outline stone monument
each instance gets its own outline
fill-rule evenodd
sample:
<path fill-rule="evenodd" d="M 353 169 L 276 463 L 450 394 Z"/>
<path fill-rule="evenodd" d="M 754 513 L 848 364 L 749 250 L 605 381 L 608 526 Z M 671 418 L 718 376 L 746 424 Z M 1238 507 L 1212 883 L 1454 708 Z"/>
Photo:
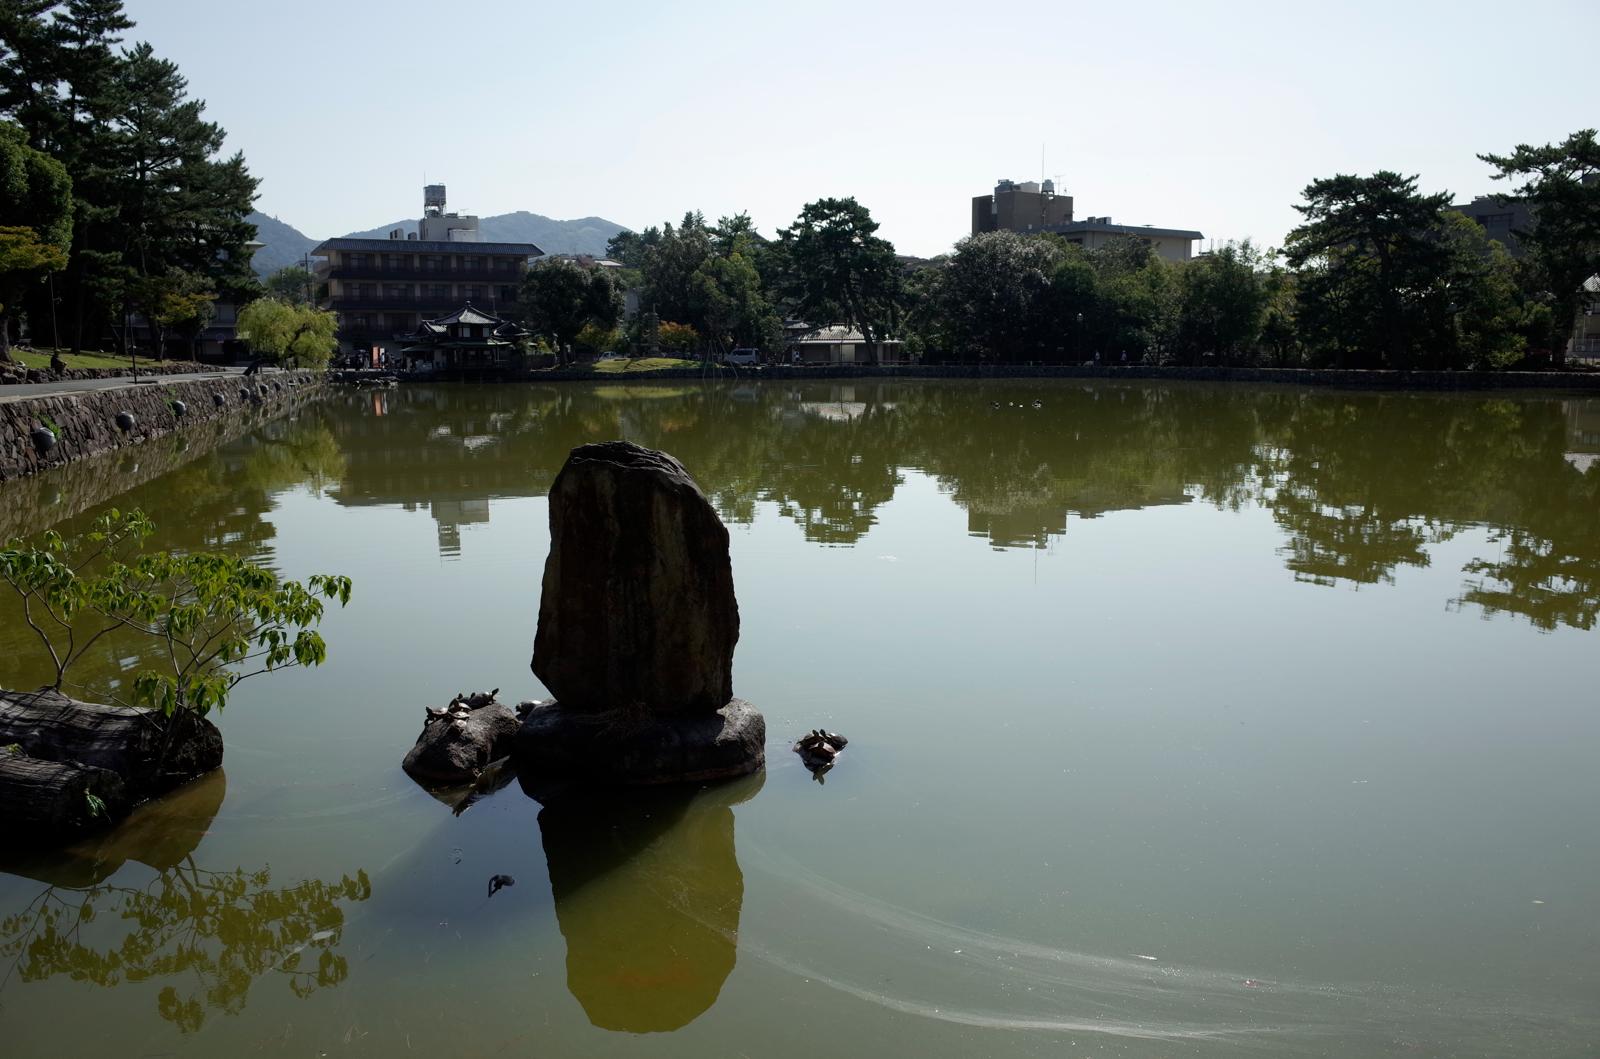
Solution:
<path fill-rule="evenodd" d="M 544 572 L 532 670 L 556 698 L 528 710 L 515 742 L 515 758 L 521 773 L 607 783 L 646 784 L 714 780 L 749 774 L 764 765 L 765 722 L 758 710 L 733 695 L 730 671 L 740 625 L 725 527 L 685 467 L 669 455 L 619 440 L 574 448 L 552 486 L 549 497 L 550 549 Z"/>

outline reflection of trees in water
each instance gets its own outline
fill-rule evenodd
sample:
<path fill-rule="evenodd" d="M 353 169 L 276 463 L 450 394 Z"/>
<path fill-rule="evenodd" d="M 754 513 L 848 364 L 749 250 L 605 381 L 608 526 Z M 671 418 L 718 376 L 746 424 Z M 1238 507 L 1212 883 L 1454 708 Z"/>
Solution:
<path fill-rule="evenodd" d="M 1221 386 L 1063 385 L 1021 381 L 953 384 L 848 384 L 402 389 L 384 415 L 334 421 L 351 466 L 337 493 L 345 503 L 444 501 L 544 493 L 573 446 L 618 436 L 670 451 L 689 467 L 725 520 L 750 522 L 758 502 L 771 502 L 816 542 L 851 546 L 869 531 L 910 467 L 927 471 L 968 517 L 969 531 L 1000 547 L 1040 545 L 1065 532 L 1069 518 L 1194 501 L 1234 510 L 1256 502 L 1268 509 L 1285 534 L 1284 561 L 1297 578 L 1320 584 L 1390 583 L 1402 566 L 1427 566 L 1431 547 L 1472 526 L 1487 526 L 1501 538 L 1498 557 L 1473 562 L 1459 604 L 1522 614 L 1541 627 L 1590 623 L 1600 608 L 1596 470 L 1583 473 L 1562 458 L 1572 413 L 1557 402 L 1435 395 L 1314 393 Z"/>
<path fill-rule="evenodd" d="M 0 1004 L 17 1001 L 7 987 L 62 977 L 107 987 L 144 982 L 166 981 L 157 994 L 157 1013 L 186 1032 L 198 1030 L 209 1014 L 242 1012 L 254 981 L 268 974 L 281 977 L 298 997 L 340 983 L 348 973 L 347 961 L 338 951 L 345 919 L 344 903 L 366 900 L 372 891 L 364 871 L 331 883 L 313 879 L 274 888 L 270 869 L 217 871 L 200 868 L 193 855 L 225 797 L 226 778 L 220 769 L 159 800 L 140 807 L 120 827 L 57 852 L 4 851 L 0 870 L 48 884 L 25 908 L 0 920 Z M 156 874 L 142 885 L 109 882 L 130 860 L 149 866 Z"/>
<path fill-rule="evenodd" d="M 314 408 L 260 425 L 249 434 L 116 497 L 109 503 L 97 504 L 53 526 L 66 537 L 85 531 L 106 508 L 143 509 L 157 525 L 151 547 L 180 552 L 215 551 L 244 556 L 271 567 L 276 528 L 268 516 L 278 493 L 305 485 L 319 490 L 345 473 L 344 455 L 323 410 Z M 114 698 L 149 654 L 162 649 L 148 638 L 130 634 L 112 634 L 97 642 L 94 649 L 74 670 L 73 694 L 103 702 Z M 32 687 L 53 676 L 36 640 L 20 618 L 20 607 L 12 597 L 0 597 L 0 687 Z"/>
<path fill-rule="evenodd" d="M 388 393 L 377 415 L 370 394 L 335 397 L 250 443 L 230 445 L 118 500 L 155 511 L 165 542 L 270 555 L 272 528 L 263 517 L 275 492 L 302 482 L 327 490 L 340 504 L 428 505 L 439 522 L 441 547 L 458 546 L 460 524 L 488 519 L 492 498 L 544 494 L 572 447 L 619 436 L 671 452 L 686 463 L 726 521 L 750 522 L 761 502 L 771 503 L 815 542 L 852 546 L 868 532 L 910 468 L 925 470 L 967 515 L 969 531 L 1000 547 L 1041 545 L 1065 533 L 1069 518 L 1197 501 L 1231 509 L 1259 502 L 1284 532 L 1283 559 L 1295 577 L 1322 584 L 1384 584 L 1406 566 L 1426 566 L 1433 546 L 1475 526 L 1495 534 L 1495 554 L 1474 559 L 1455 605 L 1522 615 L 1540 627 L 1591 626 L 1600 610 L 1600 465 L 1583 472 L 1562 458 L 1577 414 L 1571 402 L 1417 394 L 1314 393 L 1226 386 L 1080 385 L 1010 381 L 975 383 L 405 387 Z M 10 652 L 16 633 L 0 620 L 0 683 L 14 681 Z"/>
<path fill-rule="evenodd" d="M 1472 559 L 1463 570 L 1470 578 L 1452 606 L 1471 604 L 1487 613 L 1517 613 L 1544 630 L 1563 625 L 1592 628 L 1600 602 L 1600 472 L 1581 472 L 1564 458 L 1566 425 L 1561 405 L 1549 401 L 1469 400 L 1420 395 L 1299 395 L 1292 414 L 1273 430 L 1267 476 L 1273 485 L 1263 499 L 1289 538 L 1285 550 L 1289 567 L 1307 580 L 1363 584 L 1392 581 L 1397 567 L 1429 565 L 1428 546 L 1449 539 L 1468 527 L 1488 527 L 1498 555 Z"/>

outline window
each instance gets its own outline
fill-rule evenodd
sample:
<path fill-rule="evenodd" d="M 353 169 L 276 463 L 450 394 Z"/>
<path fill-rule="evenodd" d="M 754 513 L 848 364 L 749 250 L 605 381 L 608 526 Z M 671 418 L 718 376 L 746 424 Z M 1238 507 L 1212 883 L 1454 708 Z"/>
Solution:
<path fill-rule="evenodd" d="M 364 253 L 351 253 L 346 255 L 346 264 L 353 269 L 364 269 L 369 268 L 371 264 L 369 255 Z"/>

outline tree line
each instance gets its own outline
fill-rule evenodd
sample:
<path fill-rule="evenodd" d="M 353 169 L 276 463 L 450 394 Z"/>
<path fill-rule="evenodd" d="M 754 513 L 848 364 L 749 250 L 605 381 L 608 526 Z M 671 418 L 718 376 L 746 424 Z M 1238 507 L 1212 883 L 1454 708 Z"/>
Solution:
<path fill-rule="evenodd" d="M 557 262 L 535 267 L 524 292 L 531 327 L 584 350 L 626 347 L 718 353 L 739 346 L 782 352 L 784 319 L 853 326 L 868 344 L 895 338 L 906 355 L 929 362 L 1082 362 L 1434 369 L 1493 369 L 1560 361 L 1600 266 L 1600 150 L 1594 130 L 1581 130 L 1560 143 L 1479 156 L 1505 186 L 1501 203 L 1526 203 L 1534 218 L 1515 257 L 1473 220 L 1450 208 L 1451 195 L 1421 193 L 1417 177 L 1386 171 L 1313 180 L 1296 207 L 1302 218 L 1279 251 L 1237 241 L 1182 263 L 1163 259 L 1146 240 L 1128 236 L 1089 250 L 1052 234 L 987 233 L 960 240 L 950 254 L 924 261 L 897 256 L 866 208 L 851 198 L 810 202 L 793 224 L 765 240 L 744 212 L 709 225 L 701 213 L 613 238 L 607 253 L 623 267 L 618 277 L 578 280 L 576 265 Z M 623 329 L 619 290 L 634 291 L 641 312 Z"/>
<path fill-rule="evenodd" d="M 701 211 L 688 211 L 676 226 L 671 221 L 636 232 L 624 230 L 608 242 L 607 255 L 621 270 L 586 269 L 568 261 L 539 262 L 529 271 L 520 298 L 524 324 L 561 346 L 594 353 L 606 349 L 657 350 L 666 354 L 721 353 L 740 347 L 777 351 L 783 344 L 785 318 L 799 317 L 819 324 L 847 322 L 860 329 L 869 344 L 894 335 L 903 305 L 900 263 L 867 209 L 852 198 L 824 199 L 806 205 L 794 222 L 769 240 L 758 233 L 749 215 L 742 212 L 709 224 Z M 636 296 L 638 312 L 624 323 L 623 290 Z"/>

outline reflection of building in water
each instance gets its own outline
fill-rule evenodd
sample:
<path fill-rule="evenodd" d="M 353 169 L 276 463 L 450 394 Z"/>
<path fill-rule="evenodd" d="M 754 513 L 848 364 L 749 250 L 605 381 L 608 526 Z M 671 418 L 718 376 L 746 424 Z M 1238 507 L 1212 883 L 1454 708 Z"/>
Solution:
<path fill-rule="evenodd" d="M 460 555 L 461 527 L 487 523 L 493 498 L 532 495 L 548 489 L 548 480 L 531 473 L 516 440 L 538 417 L 524 395 L 474 388 L 447 389 L 409 387 L 380 393 L 349 396 L 351 415 L 338 421 L 347 465 L 333 498 L 344 507 L 395 505 L 409 511 L 429 511 L 436 520 L 440 553 L 448 558 Z M 382 396 L 381 413 L 371 402 Z"/>
<path fill-rule="evenodd" d="M 1566 461 L 1581 472 L 1586 472 L 1600 463 L 1600 400 L 1564 401 L 1563 409 L 1567 425 Z"/>
<path fill-rule="evenodd" d="M 460 552 L 461 529 L 463 525 L 488 524 L 490 517 L 489 498 L 467 498 L 454 500 L 436 500 L 429 502 L 431 513 L 437 525 L 438 543 L 440 554 L 449 557 L 458 557 Z"/>

